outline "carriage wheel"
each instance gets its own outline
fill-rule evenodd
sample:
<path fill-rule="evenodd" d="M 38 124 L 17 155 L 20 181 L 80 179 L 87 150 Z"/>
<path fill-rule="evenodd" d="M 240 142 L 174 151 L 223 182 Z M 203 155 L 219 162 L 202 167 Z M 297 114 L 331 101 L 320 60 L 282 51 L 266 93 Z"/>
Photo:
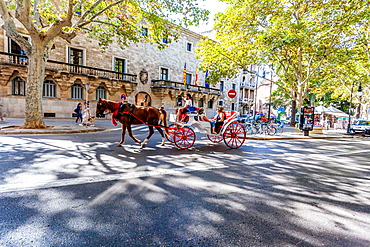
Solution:
<path fill-rule="evenodd" d="M 168 126 L 168 132 L 169 136 L 166 136 L 166 138 L 169 142 L 174 143 L 174 134 L 178 129 L 177 125 L 173 124 L 172 124 Z"/>
<path fill-rule="evenodd" d="M 233 122 L 226 128 L 223 134 L 223 138 L 226 145 L 231 148 L 238 148 L 243 145 L 244 141 L 245 141 L 246 135 L 245 129 L 244 129 L 242 124 L 235 122 Z"/>
<path fill-rule="evenodd" d="M 208 139 L 212 142 L 214 143 L 218 143 L 222 141 L 223 139 L 221 135 L 207 135 Z"/>
<path fill-rule="evenodd" d="M 182 149 L 186 149 L 191 147 L 194 143 L 196 138 L 195 133 L 191 128 L 185 126 L 175 131 L 174 136 L 174 141 L 176 146 Z"/>

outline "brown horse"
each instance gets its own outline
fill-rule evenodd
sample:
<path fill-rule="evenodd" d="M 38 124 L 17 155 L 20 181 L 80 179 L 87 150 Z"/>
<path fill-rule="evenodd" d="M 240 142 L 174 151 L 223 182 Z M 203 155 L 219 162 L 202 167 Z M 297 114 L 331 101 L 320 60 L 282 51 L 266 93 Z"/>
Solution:
<path fill-rule="evenodd" d="M 162 146 L 165 142 L 165 137 L 163 131 L 161 127 L 165 127 L 165 133 L 168 137 L 167 116 L 167 112 L 163 109 L 159 109 L 152 107 L 137 106 L 127 103 L 123 103 L 102 99 L 100 98 L 97 104 L 97 108 L 96 113 L 97 116 L 105 114 L 112 114 L 112 122 L 115 126 L 118 120 L 122 125 L 122 131 L 121 140 L 116 146 L 121 146 L 124 142 L 125 132 L 127 128 L 129 135 L 135 142 L 140 143 L 142 148 L 145 146 L 151 136 L 153 135 L 154 131 L 153 127 L 155 127 L 162 136 Z M 149 134 L 143 142 L 135 138 L 132 133 L 131 124 L 144 124 L 148 125 L 149 129 Z M 161 122 L 163 126 L 160 125 L 160 121 Z"/>

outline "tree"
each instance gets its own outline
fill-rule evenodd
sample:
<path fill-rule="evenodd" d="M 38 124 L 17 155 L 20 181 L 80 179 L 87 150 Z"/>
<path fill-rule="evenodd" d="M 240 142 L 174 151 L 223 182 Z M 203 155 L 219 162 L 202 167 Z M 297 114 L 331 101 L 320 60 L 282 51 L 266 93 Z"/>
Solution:
<path fill-rule="evenodd" d="M 143 40 L 141 33 L 143 25 L 148 29 L 149 35 L 144 37 L 145 41 L 156 43 L 160 46 L 163 37 L 170 41 L 176 39 L 179 34 L 179 26 L 196 25 L 199 21 L 207 19 L 208 11 L 197 7 L 196 1 L 186 0 L 163 1 L 159 0 L 144 0 L 140 1 L 134 0 L 16 0 L 8 1 L 0 0 L 0 13 L 6 34 L 20 46 L 26 53 L 29 61 L 28 70 L 28 80 L 26 84 L 26 95 L 25 120 L 22 128 L 45 128 L 42 112 L 42 87 L 44 79 L 45 65 L 57 36 L 70 42 L 77 34 L 82 32 L 87 33 L 90 37 L 98 39 L 100 45 L 103 49 L 110 45 L 115 38 L 122 48 L 132 42 L 138 42 Z M 30 37 L 28 42 L 21 34 L 26 32 Z M 17 21 L 21 22 L 21 26 L 16 26 Z"/>
<path fill-rule="evenodd" d="M 308 97 L 313 89 L 322 87 L 325 66 L 330 64 L 330 60 L 335 58 L 336 52 L 341 46 L 341 42 L 348 42 L 349 28 L 363 19 L 369 7 L 363 0 L 346 1 L 342 0 L 265 0 L 261 1 L 253 0 L 228 0 L 229 6 L 227 10 L 216 17 L 214 29 L 216 30 L 216 42 L 206 39 L 201 42 L 197 50 L 199 58 L 201 58 L 203 70 L 210 70 L 210 80 L 216 82 L 223 77 L 234 77 L 241 69 L 248 70 L 248 64 L 273 64 L 280 79 L 275 83 L 287 93 L 288 93 L 293 101 L 293 107 L 297 102 L 297 107 L 301 106 L 304 99 Z M 291 115 L 295 114 L 294 108 Z"/>

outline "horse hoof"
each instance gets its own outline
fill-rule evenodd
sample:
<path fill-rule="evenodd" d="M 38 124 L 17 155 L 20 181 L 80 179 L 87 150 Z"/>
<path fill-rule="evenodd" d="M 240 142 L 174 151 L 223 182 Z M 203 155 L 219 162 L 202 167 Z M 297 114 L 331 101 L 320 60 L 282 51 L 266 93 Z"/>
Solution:
<path fill-rule="evenodd" d="M 120 143 L 119 143 L 115 146 L 120 147 L 123 145 Z"/>

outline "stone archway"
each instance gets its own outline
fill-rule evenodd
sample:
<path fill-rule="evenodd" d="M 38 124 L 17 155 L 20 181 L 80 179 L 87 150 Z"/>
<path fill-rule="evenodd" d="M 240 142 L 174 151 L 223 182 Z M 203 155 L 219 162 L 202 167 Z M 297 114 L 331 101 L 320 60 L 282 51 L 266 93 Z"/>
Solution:
<path fill-rule="evenodd" d="M 135 105 L 140 106 L 151 106 L 151 97 L 148 93 L 144 92 L 138 92 L 140 93 L 136 94 L 135 99 Z"/>

